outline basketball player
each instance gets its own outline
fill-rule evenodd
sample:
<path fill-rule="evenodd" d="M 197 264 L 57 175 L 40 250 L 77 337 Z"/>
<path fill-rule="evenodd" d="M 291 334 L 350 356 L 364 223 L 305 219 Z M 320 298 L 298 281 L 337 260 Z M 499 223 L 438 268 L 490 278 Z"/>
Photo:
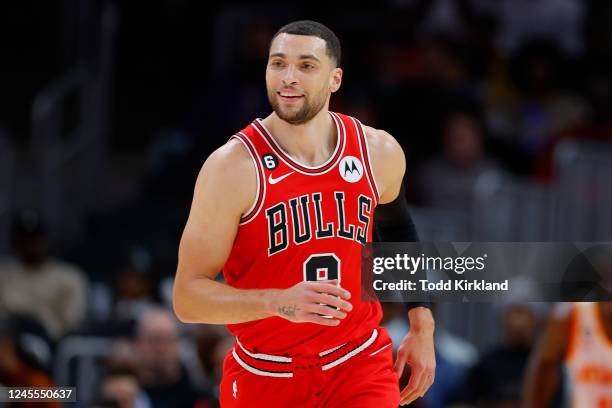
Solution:
<path fill-rule="evenodd" d="M 420 306 L 409 309 L 411 329 L 400 346 L 394 370 L 391 341 L 384 328 L 379 327 L 382 311 L 379 303 L 360 300 L 361 247 L 372 239 L 374 209 L 387 207 L 387 213 L 398 215 L 390 230 L 394 240 L 413 225 L 407 216 L 404 194 L 400 193 L 405 166 L 404 153 L 389 133 L 362 125 L 357 119 L 328 111 L 330 96 L 341 86 L 340 42 L 330 29 L 313 21 L 298 21 L 280 29 L 271 42 L 266 73 L 267 93 L 274 112 L 265 118 L 255 120 L 207 158 L 196 183 L 191 212 L 180 244 L 178 269 L 174 289 L 174 309 L 183 322 L 225 324 L 236 337 L 236 344 L 226 358 L 220 389 L 222 407 L 391 407 L 409 403 L 424 394 L 434 380 L 433 318 L 428 308 Z M 411 368 L 411 378 L 400 395 L 398 379 L 407 363 Z M 226 284 L 214 280 L 222 268 Z"/>
<path fill-rule="evenodd" d="M 612 408 L 612 302 L 593 303 L 585 302 L 584 303 L 560 304 L 554 311 L 548 323 L 546 330 L 531 359 L 525 381 L 523 408 L 544 408 L 549 407 L 559 386 L 561 367 L 565 365 L 569 402 L 568 406 L 576 408 Z"/>

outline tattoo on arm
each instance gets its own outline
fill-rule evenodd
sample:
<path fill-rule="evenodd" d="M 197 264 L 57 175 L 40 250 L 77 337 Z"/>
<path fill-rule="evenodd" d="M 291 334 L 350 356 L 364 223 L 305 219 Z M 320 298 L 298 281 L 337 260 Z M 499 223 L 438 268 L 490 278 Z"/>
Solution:
<path fill-rule="evenodd" d="M 282 315 L 289 317 L 295 317 L 295 312 L 299 310 L 296 306 L 281 306 L 278 308 L 278 312 Z"/>

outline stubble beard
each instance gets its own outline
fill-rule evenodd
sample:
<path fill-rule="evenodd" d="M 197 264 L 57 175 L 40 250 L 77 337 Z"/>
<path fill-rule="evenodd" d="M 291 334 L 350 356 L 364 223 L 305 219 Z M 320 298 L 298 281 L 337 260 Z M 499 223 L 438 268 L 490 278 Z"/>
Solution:
<path fill-rule="evenodd" d="M 279 118 L 293 125 L 300 125 L 306 123 L 314 118 L 323 108 L 326 102 L 326 97 L 322 91 L 313 102 L 310 102 L 308 97 L 305 94 L 302 106 L 297 111 L 288 109 L 282 109 L 278 101 L 276 91 L 270 90 L 268 88 L 268 99 L 274 111 Z"/>

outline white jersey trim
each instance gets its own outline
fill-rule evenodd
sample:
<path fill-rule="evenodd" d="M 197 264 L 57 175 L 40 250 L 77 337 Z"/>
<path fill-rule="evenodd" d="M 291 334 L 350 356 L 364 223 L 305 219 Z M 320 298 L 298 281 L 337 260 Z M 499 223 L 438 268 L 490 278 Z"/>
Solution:
<path fill-rule="evenodd" d="M 282 153 L 298 165 L 311 170 L 317 170 L 326 166 L 335 158 L 337 153 L 340 148 L 342 141 L 340 137 L 340 129 L 336 120 L 337 140 L 336 145 L 332 154 L 323 164 L 316 166 L 309 166 L 299 162 L 286 152 L 274 138 L 261 119 L 257 117 L 257 121 L 267 133 L 272 140 L 274 144 L 278 149 Z M 327 112 L 334 118 L 332 112 Z"/>
<path fill-rule="evenodd" d="M 390 343 L 386 345 L 369 354 L 369 356 L 373 356 L 377 354 L 383 350 L 391 346 L 393 344 L 391 343 Z"/>
<path fill-rule="evenodd" d="M 356 118 L 350 117 L 356 128 L 357 136 L 360 149 L 360 154 L 363 156 L 365 152 L 366 157 L 367 155 L 367 163 L 366 158 L 362 157 L 364 164 L 364 168 L 368 167 L 365 171 L 367 180 L 371 190 L 376 206 L 379 204 L 380 199 L 378 185 L 377 186 L 372 162 L 370 157 L 365 128 Z M 365 146 L 362 145 L 361 136 L 358 127 L 360 127 L 363 133 L 363 137 Z"/>
<path fill-rule="evenodd" d="M 242 351 L 249 356 L 256 359 L 259 359 L 273 362 L 290 363 L 292 362 L 292 358 L 288 357 L 271 355 L 260 353 L 253 353 L 244 348 L 237 337 L 236 342 Z"/>
<path fill-rule="evenodd" d="M 378 336 L 378 332 L 375 328 L 371 335 L 366 341 L 356 348 L 339 358 L 322 366 L 320 370 L 325 371 L 339 365 L 358 354 L 371 345 L 375 341 Z M 294 376 L 292 372 L 273 372 L 261 370 L 251 366 L 241 359 L 237 353 L 235 347 L 232 350 L 232 354 L 235 360 L 246 370 L 254 374 L 261 376 L 290 378 Z M 236 337 L 236 342 L 240 349 L 252 358 L 270 361 L 274 362 L 291 363 L 292 359 L 288 357 L 270 355 L 259 353 L 252 353 L 245 349 Z M 347 343 L 319 353 L 319 357 L 323 357 L 345 346 Z M 374 355 L 392 344 L 387 344 L 369 355 Z"/>
<path fill-rule="evenodd" d="M 276 147 L 284 154 L 282 155 L 278 154 L 276 156 L 288 166 L 299 173 L 310 176 L 316 176 L 328 173 L 329 171 L 333 170 L 340 161 L 343 156 L 347 144 L 346 137 L 346 132 L 343 123 L 331 112 L 329 112 L 336 124 L 338 143 L 335 145 L 338 150 L 341 137 L 341 131 L 342 133 L 342 139 L 340 155 L 337 158 L 337 162 L 328 169 L 317 173 L 309 173 L 299 169 L 295 166 L 283 156 L 285 155 L 297 164 L 306 168 L 313 170 L 317 170 L 320 168 L 325 166 L 336 156 L 337 150 L 334 150 L 334 152 L 326 162 L 320 166 L 314 167 L 305 166 L 302 164 L 296 161 L 283 150 L 281 148 L 264 125 L 260 118 L 256 118 L 257 121 L 268 134 L 273 141 Z M 256 126 L 252 126 L 260 135 L 263 140 L 270 148 L 274 153 L 275 149 L 268 140 Z"/>
<path fill-rule="evenodd" d="M 342 344 L 333 348 L 329 349 L 319 353 L 319 357 L 323 357 L 341 348 L 347 344 L 345 343 L 343 344 Z"/>
<path fill-rule="evenodd" d="M 279 373 L 263 371 L 253 367 L 244 362 L 238 355 L 234 349 L 232 349 L 232 354 L 235 360 L 246 370 L 253 374 L 261 376 L 276 377 L 280 377 L 289 378 L 293 377 L 293 373 Z"/>
<path fill-rule="evenodd" d="M 238 225 L 245 225 L 254 220 L 259 212 L 260 212 L 265 200 L 266 188 L 265 180 L 261 180 L 261 178 L 265 173 L 262 166 L 247 145 L 250 145 L 254 152 L 257 152 L 256 148 L 246 135 L 241 132 L 231 137 L 241 142 L 251 158 L 255 167 L 257 182 L 257 192 L 254 201 L 249 209 L 245 213 L 241 215 L 241 220 L 245 218 L 250 218 L 246 221 L 241 221 Z M 259 201 L 260 203 L 258 208 L 255 207 Z M 259 200 L 261 195 L 261 201 Z"/>
<path fill-rule="evenodd" d="M 374 329 L 370 338 L 361 345 L 345 355 L 336 360 L 322 366 L 322 370 L 325 371 L 334 367 L 344 362 L 352 357 L 356 355 L 371 345 L 376 339 L 378 335 L 378 330 Z"/>

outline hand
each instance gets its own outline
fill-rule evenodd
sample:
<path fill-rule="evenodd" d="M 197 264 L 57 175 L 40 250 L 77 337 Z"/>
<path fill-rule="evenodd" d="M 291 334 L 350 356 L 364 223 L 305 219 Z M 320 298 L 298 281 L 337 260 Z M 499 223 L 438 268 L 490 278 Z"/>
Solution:
<path fill-rule="evenodd" d="M 395 370 L 400 378 L 406 364 L 411 365 L 411 373 L 409 381 L 406 387 L 400 392 L 400 404 L 405 405 L 409 404 L 418 398 L 423 396 L 429 388 L 434 383 L 436 365 L 433 335 L 433 319 L 431 324 L 424 327 L 411 327 L 409 332 L 402 341 L 398 349 L 395 365 Z"/>
<path fill-rule="evenodd" d="M 350 292 L 340 287 L 337 280 L 332 280 L 328 281 L 304 281 L 297 284 L 290 288 L 280 291 L 280 294 L 273 299 L 271 303 L 271 312 L 274 316 L 278 316 L 293 322 L 300 323 L 307 322 L 329 326 L 337 326 L 347 315 L 352 309 L 352 304 L 340 298 L 350 299 Z M 328 318 L 322 316 L 332 316 Z"/>

